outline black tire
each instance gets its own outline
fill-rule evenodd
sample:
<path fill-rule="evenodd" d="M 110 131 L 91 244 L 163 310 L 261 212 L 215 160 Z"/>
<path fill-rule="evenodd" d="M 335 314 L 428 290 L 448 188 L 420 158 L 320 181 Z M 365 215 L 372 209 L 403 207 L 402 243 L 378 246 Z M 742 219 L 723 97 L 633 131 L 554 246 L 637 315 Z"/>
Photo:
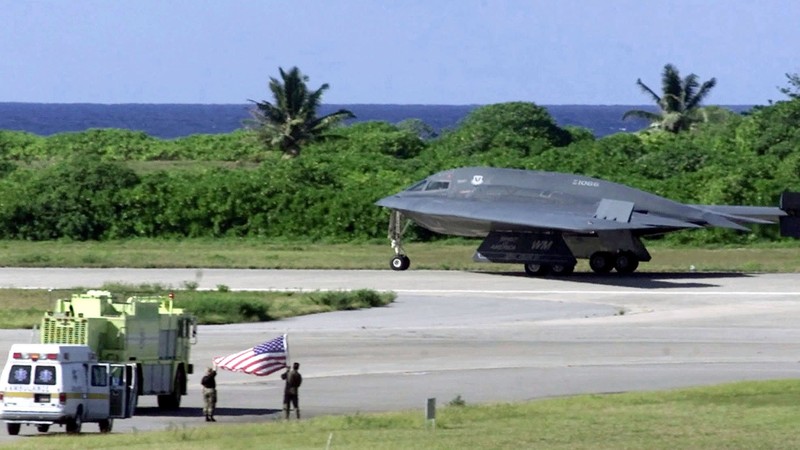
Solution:
<path fill-rule="evenodd" d="M 113 418 L 108 418 L 110 419 L 103 419 L 99 421 L 99 429 L 101 433 L 108 433 L 112 431 L 113 425 Z"/>
<path fill-rule="evenodd" d="M 37 431 L 41 433 L 46 433 L 49 431 L 50 425 L 37 425 Z"/>
<path fill-rule="evenodd" d="M 407 270 L 410 266 L 410 259 L 405 255 L 398 255 L 391 259 L 390 266 L 393 270 L 398 271 L 402 271 Z"/>
<path fill-rule="evenodd" d="M 614 265 L 617 272 L 621 274 L 630 274 L 634 272 L 638 267 L 639 263 L 638 257 L 634 253 L 625 251 L 619 253 L 616 257 Z"/>
<path fill-rule="evenodd" d="M 21 424 L 17 423 L 7 423 L 7 431 L 9 435 L 15 436 L 19 434 L 21 428 Z"/>
<path fill-rule="evenodd" d="M 614 267 L 614 259 L 612 254 L 608 252 L 594 252 L 590 257 L 589 261 L 590 267 L 595 273 L 602 274 L 606 274 L 610 272 Z"/>
<path fill-rule="evenodd" d="M 565 265 L 561 264 L 555 264 L 551 266 L 551 271 L 554 275 L 559 276 L 564 276 L 569 275 L 573 273 L 576 265 L 570 264 Z"/>
<path fill-rule="evenodd" d="M 182 397 L 182 393 L 184 392 L 186 384 L 186 378 L 182 369 L 179 369 L 173 386 L 173 390 L 171 394 L 158 395 L 158 405 L 161 410 L 176 410 L 180 408 Z"/>
<path fill-rule="evenodd" d="M 66 432 L 70 434 L 77 434 L 81 432 L 82 424 L 82 409 L 83 408 L 79 407 L 74 417 L 68 419 L 66 423 Z"/>
<path fill-rule="evenodd" d="M 524 267 L 526 274 L 530 276 L 542 276 L 547 274 L 550 270 L 550 266 L 545 264 L 531 263 L 525 263 Z"/>

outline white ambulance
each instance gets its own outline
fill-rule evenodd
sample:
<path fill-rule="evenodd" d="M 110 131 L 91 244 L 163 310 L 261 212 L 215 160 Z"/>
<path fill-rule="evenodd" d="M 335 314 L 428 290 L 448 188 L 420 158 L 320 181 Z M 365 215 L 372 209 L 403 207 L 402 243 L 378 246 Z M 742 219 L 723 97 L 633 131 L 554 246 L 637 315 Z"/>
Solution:
<path fill-rule="evenodd" d="M 7 430 L 10 435 L 18 435 L 23 424 L 36 426 L 39 432 L 47 432 L 52 424 L 65 425 L 67 433 L 79 433 L 83 422 L 97 422 L 102 433 L 111 431 L 114 418 L 130 418 L 133 414 L 137 397 L 135 364 L 120 364 L 99 362 L 89 346 L 82 345 L 44 344 L 13 344 L 0 377 L 0 418 L 6 422 Z"/>

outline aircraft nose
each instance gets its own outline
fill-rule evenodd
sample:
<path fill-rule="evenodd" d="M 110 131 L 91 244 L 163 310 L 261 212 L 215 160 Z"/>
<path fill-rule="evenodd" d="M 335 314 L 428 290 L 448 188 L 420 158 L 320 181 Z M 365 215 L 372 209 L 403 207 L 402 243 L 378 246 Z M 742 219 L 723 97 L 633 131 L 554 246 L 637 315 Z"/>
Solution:
<path fill-rule="evenodd" d="M 375 202 L 375 205 L 383 207 L 391 208 L 395 207 L 400 199 L 399 194 L 395 194 L 390 196 L 385 197 Z"/>

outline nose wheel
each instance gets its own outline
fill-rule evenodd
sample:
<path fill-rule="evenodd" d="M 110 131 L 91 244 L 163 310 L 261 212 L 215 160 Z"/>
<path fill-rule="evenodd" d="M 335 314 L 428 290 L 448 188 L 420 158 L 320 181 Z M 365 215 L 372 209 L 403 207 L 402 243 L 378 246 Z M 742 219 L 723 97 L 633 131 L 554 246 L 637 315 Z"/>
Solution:
<path fill-rule="evenodd" d="M 390 262 L 390 266 L 392 270 L 398 271 L 402 271 L 407 270 L 410 266 L 410 259 L 405 255 L 399 255 L 392 258 Z"/>
<path fill-rule="evenodd" d="M 392 270 L 399 271 L 407 270 L 410 266 L 410 259 L 405 253 L 402 246 L 402 237 L 410 222 L 408 220 L 404 225 L 401 211 L 395 211 L 393 210 L 390 215 L 389 228 L 389 232 L 388 237 L 391 242 L 391 246 L 395 253 L 395 255 L 390 261 L 390 266 Z"/>

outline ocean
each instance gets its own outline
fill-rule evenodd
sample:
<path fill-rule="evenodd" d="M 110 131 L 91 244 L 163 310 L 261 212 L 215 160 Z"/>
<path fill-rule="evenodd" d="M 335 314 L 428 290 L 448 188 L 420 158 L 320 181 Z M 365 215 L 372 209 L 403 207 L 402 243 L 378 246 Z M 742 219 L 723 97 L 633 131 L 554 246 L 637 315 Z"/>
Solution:
<path fill-rule="evenodd" d="M 0 103 L 0 130 L 17 130 L 43 136 L 66 132 L 82 131 L 92 128 L 116 128 L 142 131 L 156 138 L 171 139 L 196 134 L 211 134 L 228 133 L 241 128 L 244 120 L 250 117 L 251 104 L 96 104 Z M 457 127 L 460 121 L 479 105 L 441 105 L 333 104 L 321 106 L 319 113 L 323 115 L 345 107 L 356 115 L 355 121 L 385 121 L 393 124 L 408 119 L 420 119 L 434 129 L 437 133 Z M 543 105 L 560 126 L 577 126 L 589 129 L 597 137 L 625 131 L 637 131 L 647 126 L 647 121 L 632 119 L 622 121 L 622 114 L 631 109 L 655 110 L 652 105 Z M 746 111 L 750 106 L 730 106 L 735 111 Z"/>

